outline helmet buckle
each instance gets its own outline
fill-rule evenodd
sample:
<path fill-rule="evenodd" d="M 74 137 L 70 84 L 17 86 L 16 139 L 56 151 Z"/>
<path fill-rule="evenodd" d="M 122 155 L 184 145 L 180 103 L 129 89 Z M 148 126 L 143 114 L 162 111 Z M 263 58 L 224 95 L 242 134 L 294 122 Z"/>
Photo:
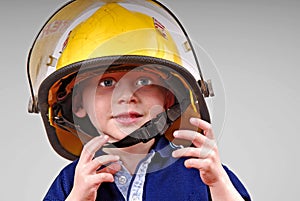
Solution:
<path fill-rule="evenodd" d="M 198 83 L 200 85 L 201 91 L 205 98 L 206 97 L 213 97 L 215 95 L 213 89 L 212 85 L 212 81 L 210 80 L 205 81 L 203 80 L 199 80 Z"/>
<path fill-rule="evenodd" d="M 37 98 L 35 95 L 34 98 L 30 97 L 28 105 L 28 112 L 31 113 L 39 113 L 39 111 L 37 102 Z"/>

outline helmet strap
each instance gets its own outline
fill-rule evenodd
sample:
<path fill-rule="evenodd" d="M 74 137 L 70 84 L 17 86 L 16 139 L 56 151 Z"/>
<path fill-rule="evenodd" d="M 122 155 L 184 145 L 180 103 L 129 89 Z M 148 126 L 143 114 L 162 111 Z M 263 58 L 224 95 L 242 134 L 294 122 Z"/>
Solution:
<path fill-rule="evenodd" d="M 141 142 L 146 143 L 151 140 L 160 136 L 164 135 L 167 130 L 173 123 L 176 120 L 181 116 L 181 110 L 180 106 L 182 106 L 182 104 L 177 103 L 171 107 L 165 112 L 163 112 L 157 115 L 157 117 L 147 122 L 142 126 L 138 129 L 133 132 L 129 135 L 119 141 L 113 143 L 109 143 L 105 145 L 105 148 L 122 148 L 132 146 Z M 186 108 L 188 104 L 188 101 L 184 101 L 185 105 L 184 107 Z"/>

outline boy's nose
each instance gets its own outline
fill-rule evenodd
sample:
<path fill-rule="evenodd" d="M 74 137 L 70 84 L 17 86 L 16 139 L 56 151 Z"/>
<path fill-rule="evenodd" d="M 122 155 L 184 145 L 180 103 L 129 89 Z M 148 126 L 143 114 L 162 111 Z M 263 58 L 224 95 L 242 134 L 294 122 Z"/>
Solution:
<path fill-rule="evenodd" d="M 138 98 L 136 92 L 138 90 L 134 85 L 129 83 L 119 82 L 115 88 L 113 94 L 113 98 L 117 103 L 122 104 L 136 103 L 138 100 Z"/>

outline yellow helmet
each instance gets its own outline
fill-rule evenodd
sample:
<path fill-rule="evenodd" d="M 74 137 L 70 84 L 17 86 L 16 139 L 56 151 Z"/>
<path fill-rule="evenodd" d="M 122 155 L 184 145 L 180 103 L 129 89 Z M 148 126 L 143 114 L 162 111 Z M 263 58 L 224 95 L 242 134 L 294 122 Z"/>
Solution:
<path fill-rule="evenodd" d="M 32 94 L 32 98 L 29 109 L 32 112 L 40 112 L 44 122 L 50 143 L 61 156 L 72 160 L 79 157 L 83 144 L 97 133 L 88 118 L 83 120 L 76 119 L 72 112 L 72 93 L 77 85 L 86 78 L 108 71 L 126 71 L 138 68 L 140 70 L 154 72 L 163 78 L 167 87 L 175 95 L 176 103 L 165 112 L 124 139 L 114 144 L 119 147 L 128 146 L 140 142 L 145 142 L 164 133 L 169 140 L 173 141 L 172 132 L 177 129 L 187 128 L 197 130 L 197 128 L 189 126 L 188 119 L 192 116 L 200 117 L 206 121 L 210 121 L 209 113 L 202 94 L 209 96 L 208 86 L 203 79 L 199 66 L 188 65 L 190 58 L 197 60 L 195 53 L 188 37 L 179 22 L 169 10 L 159 2 L 146 0 L 138 1 L 133 0 L 121 1 L 103 1 L 77 0 L 66 4 L 52 16 L 42 29 L 37 37 L 29 54 L 28 61 L 28 75 Z M 146 133 L 151 136 L 146 137 L 142 132 Z"/>
<path fill-rule="evenodd" d="M 73 63 L 93 58 L 116 55 L 136 55 L 156 57 L 172 61 L 181 65 L 179 54 L 176 45 L 167 30 L 162 30 L 158 29 L 159 23 L 156 19 L 142 13 L 130 11 L 117 3 L 110 3 L 102 6 L 91 16 L 88 19 L 81 23 L 71 31 L 65 44 L 65 47 L 60 57 L 56 68 L 58 69 Z"/>

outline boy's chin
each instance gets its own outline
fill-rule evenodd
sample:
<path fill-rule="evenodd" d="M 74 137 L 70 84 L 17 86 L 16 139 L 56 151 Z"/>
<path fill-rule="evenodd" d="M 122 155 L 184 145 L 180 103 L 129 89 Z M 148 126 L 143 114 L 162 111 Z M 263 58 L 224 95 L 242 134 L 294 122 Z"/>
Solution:
<path fill-rule="evenodd" d="M 114 135 L 105 134 L 108 135 L 109 139 L 108 140 L 109 143 L 114 143 L 119 141 L 123 139 L 129 135 L 136 130 L 133 129 L 129 130 L 130 129 L 126 130 L 126 133 L 121 131 L 116 131 L 115 130 Z"/>
<path fill-rule="evenodd" d="M 113 143 L 117 142 L 121 140 L 130 134 L 131 132 L 127 134 L 127 133 L 120 132 L 120 133 L 115 132 L 115 134 L 118 134 L 113 136 L 112 135 L 108 135 L 109 137 L 108 143 L 109 141 L 109 143 Z"/>

